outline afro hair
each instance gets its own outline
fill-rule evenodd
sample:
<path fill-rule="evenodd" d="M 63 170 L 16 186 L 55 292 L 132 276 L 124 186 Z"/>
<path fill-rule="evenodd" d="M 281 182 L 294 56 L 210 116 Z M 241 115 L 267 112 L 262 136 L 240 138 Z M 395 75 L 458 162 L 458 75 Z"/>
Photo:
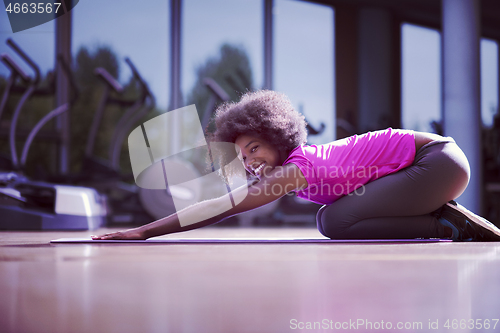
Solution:
<path fill-rule="evenodd" d="M 241 98 L 239 102 L 231 102 L 223 104 L 216 110 L 215 117 L 215 125 L 216 129 L 212 136 L 213 141 L 234 143 L 239 136 L 247 134 L 255 135 L 284 150 L 288 155 L 293 149 L 302 144 L 306 143 L 307 139 L 306 123 L 304 116 L 295 110 L 292 104 L 286 95 L 277 92 L 266 90 L 246 93 Z"/>
<path fill-rule="evenodd" d="M 306 143 L 307 139 L 306 122 L 304 116 L 295 110 L 289 98 L 284 94 L 268 90 L 259 90 L 261 91 L 249 92 L 242 96 L 239 102 L 228 102 L 218 107 L 215 113 L 215 131 L 209 136 L 211 142 L 225 142 L 234 143 L 239 136 L 244 135 L 254 135 L 272 144 L 276 147 L 284 151 L 287 156 L 296 147 Z M 223 165 L 227 165 L 232 158 L 228 156 L 223 157 L 221 155 L 219 162 Z M 229 174 L 222 177 L 227 181 L 226 176 L 236 175 L 234 170 L 227 170 Z"/>

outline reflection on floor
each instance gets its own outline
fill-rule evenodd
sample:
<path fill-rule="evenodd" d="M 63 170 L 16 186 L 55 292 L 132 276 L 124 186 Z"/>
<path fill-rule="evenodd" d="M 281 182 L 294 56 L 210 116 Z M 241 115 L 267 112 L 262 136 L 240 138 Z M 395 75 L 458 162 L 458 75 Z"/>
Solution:
<path fill-rule="evenodd" d="M 0 232 L 0 332 L 285 332 L 292 331 L 327 332 L 344 329 L 363 331 L 383 331 L 388 329 L 406 331 L 453 331 L 454 326 L 461 332 L 478 331 L 478 322 L 484 331 L 500 331 L 500 243 L 332 244 L 121 244 L 49 244 L 50 239 L 88 236 L 92 232 Z M 291 228 L 271 229 L 205 228 L 170 237 L 288 237 L 321 238 L 315 229 Z M 466 329 L 460 329 L 461 321 Z"/>

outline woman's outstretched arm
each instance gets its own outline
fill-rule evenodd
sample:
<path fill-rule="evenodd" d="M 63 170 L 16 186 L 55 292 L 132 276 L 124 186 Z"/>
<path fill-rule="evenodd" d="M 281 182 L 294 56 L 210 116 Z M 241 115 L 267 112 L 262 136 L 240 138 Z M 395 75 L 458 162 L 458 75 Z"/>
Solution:
<path fill-rule="evenodd" d="M 214 224 L 232 216 L 257 208 L 273 201 L 296 189 L 307 187 L 307 181 L 296 165 L 292 164 L 288 164 L 284 166 L 278 166 L 266 176 L 262 177 L 260 181 L 252 185 L 247 188 L 241 187 L 222 197 L 204 201 L 190 206 L 178 212 L 143 226 L 123 231 L 116 232 L 98 236 L 91 236 L 95 240 L 136 239 L 141 240 L 161 235 L 191 230 Z M 240 203 L 227 210 L 227 204 L 228 200 L 233 200 Z M 180 218 L 183 222 L 184 226 L 181 225 Z"/>

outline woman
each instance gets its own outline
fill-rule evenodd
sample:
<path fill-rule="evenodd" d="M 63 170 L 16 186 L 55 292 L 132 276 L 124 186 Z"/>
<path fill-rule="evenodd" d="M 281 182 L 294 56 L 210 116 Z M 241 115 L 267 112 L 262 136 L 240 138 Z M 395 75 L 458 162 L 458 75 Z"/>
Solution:
<path fill-rule="evenodd" d="M 452 138 L 427 133 L 389 129 L 357 135 L 322 145 L 305 145 L 307 135 L 304 117 L 295 110 L 287 97 L 279 93 L 264 90 L 245 94 L 238 103 L 226 103 L 217 109 L 215 119 L 216 130 L 211 136 L 213 141 L 234 143 L 239 149 L 242 162 L 249 175 L 259 180 L 249 185 L 238 189 L 223 197 L 195 204 L 167 217 L 137 228 L 92 237 L 97 240 L 120 239 L 144 239 L 165 234 L 189 230 L 213 224 L 240 213 L 259 207 L 277 199 L 293 190 L 300 197 L 324 205 L 317 214 L 317 224 L 319 232 L 332 239 L 371 239 L 450 238 L 456 241 L 500 241 L 500 230 L 483 218 L 472 213 L 452 200 L 458 197 L 465 189 L 468 183 L 470 170 L 466 157 Z M 226 208 L 228 197 L 235 205 L 231 208 Z M 223 159 L 221 165 L 227 165 Z"/>

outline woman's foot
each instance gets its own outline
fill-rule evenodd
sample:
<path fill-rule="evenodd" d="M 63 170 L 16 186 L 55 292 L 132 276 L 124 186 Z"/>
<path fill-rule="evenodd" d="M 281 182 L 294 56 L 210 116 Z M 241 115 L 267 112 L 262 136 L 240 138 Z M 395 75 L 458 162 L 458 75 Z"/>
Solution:
<path fill-rule="evenodd" d="M 452 239 L 455 241 L 500 241 L 500 229 L 487 220 L 478 215 L 475 214 L 459 204 L 452 200 L 443 206 L 440 210 L 435 213 L 438 220 L 443 226 L 451 228 L 453 234 Z"/>

